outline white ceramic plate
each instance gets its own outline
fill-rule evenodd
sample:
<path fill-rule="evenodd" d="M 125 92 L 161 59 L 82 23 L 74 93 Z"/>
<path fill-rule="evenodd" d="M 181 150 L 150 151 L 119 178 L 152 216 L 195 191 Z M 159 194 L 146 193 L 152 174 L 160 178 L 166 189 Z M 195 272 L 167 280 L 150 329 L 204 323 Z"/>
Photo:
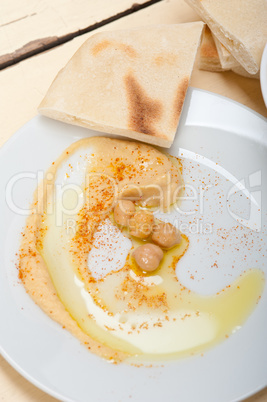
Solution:
<path fill-rule="evenodd" d="M 0 166 L 1 174 L 0 189 L 1 197 L 0 212 L 1 220 L 0 243 L 0 352 L 15 369 L 37 386 L 48 393 L 65 401 L 139 401 L 173 401 L 224 402 L 239 400 L 267 386 L 267 293 L 266 286 L 260 302 L 243 327 L 219 345 L 199 356 L 156 364 L 152 368 L 136 367 L 125 364 L 113 365 L 88 352 L 78 341 L 49 318 L 32 302 L 17 279 L 16 258 L 20 235 L 36 183 L 36 173 L 47 169 L 66 147 L 77 140 L 96 133 L 37 116 L 17 132 L 0 151 Z M 187 181 L 193 175 L 197 184 L 205 177 L 205 185 L 210 185 L 204 198 L 204 213 L 194 216 L 195 222 L 214 223 L 214 233 L 207 236 L 200 227 L 190 234 L 190 248 L 179 264 L 177 273 L 180 280 L 187 286 L 201 293 L 212 293 L 228 284 L 245 269 L 257 267 L 266 271 L 267 173 L 267 123 L 262 117 L 242 106 L 219 96 L 191 88 L 187 95 L 177 136 L 170 153 L 184 157 L 184 173 Z M 218 240 L 218 233 L 221 229 L 227 231 L 230 240 L 223 250 L 219 241 L 212 247 L 212 239 Z M 194 282 L 189 278 L 192 271 L 197 271 Z M 215 260 L 220 269 L 211 269 Z M 234 226 L 239 228 L 234 235 L 231 231 Z M 244 233 L 249 242 L 241 240 Z M 189 224 L 188 217 L 184 216 L 185 223 Z"/>
<path fill-rule="evenodd" d="M 260 77 L 261 89 L 264 100 L 266 106 L 267 108 L 267 42 L 266 44 L 263 53 L 261 61 L 260 73 Z"/>

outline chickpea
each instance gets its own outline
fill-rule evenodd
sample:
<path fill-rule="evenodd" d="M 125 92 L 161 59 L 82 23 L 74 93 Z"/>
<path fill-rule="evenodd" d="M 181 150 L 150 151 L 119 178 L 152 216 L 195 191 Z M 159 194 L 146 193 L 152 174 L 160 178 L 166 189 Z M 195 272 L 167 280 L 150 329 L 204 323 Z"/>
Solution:
<path fill-rule="evenodd" d="M 169 249 L 178 244 L 181 242 L 181 235 L 179 230 L 174 226 L 170 223 L 167 223 L 161 222 L 156 225 L 153 227 L 152 241 L 158 245 L 163 248 Z"/>
<path fill-rule="evenodd" d="M 135 206 L 133 202 L 128 200 L 120 200 L 117 204 L 114 209 L 114 218 L 117 224 L 124 226 L 127 226 L 129 222 L 130 217 L 134 215 L 135 211 Z"/>
<path fill-rule="evenodd" d="M 147 243 L 135 249 L 133 253 L 133 256 L 135 260 L 138 265 L 142 270 L 147 272 L 151 272 L 157 269 L 163 257 L 163 252 L 160 247 L 151 243 Z"/>
<path fill-rule="evenodd" d="M 143 239 L 147 238 L 151 233 L 153 228 L 154 222 L 154 217 L 152 213 L 144 211 L 137 211 L 131 218 L 129 222 L 130 234 L 133 236 Z"/>

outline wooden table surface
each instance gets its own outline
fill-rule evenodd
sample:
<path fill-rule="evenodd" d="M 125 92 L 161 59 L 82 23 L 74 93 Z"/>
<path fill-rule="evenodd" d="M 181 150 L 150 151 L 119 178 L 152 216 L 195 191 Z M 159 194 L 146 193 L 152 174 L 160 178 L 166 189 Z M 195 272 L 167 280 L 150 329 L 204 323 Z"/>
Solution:
<path fill-rule="evenodd" d="M 105 0 L 38 0 L 1 0 L 0 7 L 0 146 L 19 128 L 37 114 L 37 107 L 59 69 L 63 67 L 72 55 L 85 40 L 96 31 L 128 28 L 161 23 L 169 24 L 199 20 L 198 15 L 192 11 L 183 0 L 137 0 L 137 4 L 130 0 L 117 0 L 113 1 Z M 245 78 L 237 75 L 232 72 L 216 73 L 201 71 L 195 65 L 190 85 L 226 96 L 247 106 L 266 117 L 267 113 L 261 93 L 259 80 Z M 17 402 L 41 401 L 50 402 L 55 399 L 36 388 L 16 372 L 4 359 L 0 356 L 0 401 Z M 267 389 L 246 400 L 252 402 L 267 402 Z"/>

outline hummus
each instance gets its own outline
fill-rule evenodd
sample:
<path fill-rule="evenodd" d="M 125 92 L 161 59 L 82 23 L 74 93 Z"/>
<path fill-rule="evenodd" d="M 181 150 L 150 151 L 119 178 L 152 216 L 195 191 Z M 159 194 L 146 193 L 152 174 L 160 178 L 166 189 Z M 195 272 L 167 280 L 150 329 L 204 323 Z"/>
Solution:
<path fill-rule="evenodd" d="M 187 250 L 190 241 L 183 234 L 181 243 L 166 252 L 159 268 L 153 273 L 143 273 L 132 258 L 132 252 L 142 241 L 130 236 L 125 229 L 119 230 L 113 220 L 113 208 L 119 198 L 134 200 L 136 208 L 160 209 L 166 212 L 172 203 L 176 203 L 182 188 L 181 167 L 178 161 L 170 158 L 152 147 L 143 144 L 94 136 L 71 145 L 47 172 L 45 178 L 36 191 L 34 202 L 34 211 L 27 221 L 20 250 L 19 275 L 28 293 L 39 306 L 52 318 L 73 334 L 93 352 L 116 363 L 130 356 L 151 358 L 182 355 L 197 352 L 223 339 L 242 323 L 257 301 L 263 289 L 263 274 L 257 270 L 249 271 L 225 290 L 214 296 L 200 296 L 183 287 L 176 277 L 175 270 L 178 261 Z M 91 261 L 96 250 L 100 251 L 102 260 L 93 265 Z M 108 238 L 113 238 L 113 243 L 107 242 Z"/>

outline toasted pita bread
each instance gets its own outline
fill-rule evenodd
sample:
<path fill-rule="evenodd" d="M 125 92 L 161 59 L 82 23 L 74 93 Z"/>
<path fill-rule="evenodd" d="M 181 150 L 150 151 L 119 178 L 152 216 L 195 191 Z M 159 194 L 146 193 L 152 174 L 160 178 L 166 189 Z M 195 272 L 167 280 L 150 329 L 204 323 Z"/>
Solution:
<path fill-rule="evenodd" d="M 214 72 L 218 72 L 229 71 L 231 68 L 224 68 L 221 63 L 215 42 L 215 39 L 207 25 L 206 26 L 202 38 L 198 56 L 198 63 L 199 69 Z M 260 77 L 259 72 L 253 75 L 249 74 L 241 65 L 238 64 L 230 70 L 234 72 L 239 75 L 250 78 L 259 79 Z"/>
<path fill-rule="evenodd" d="M 267 4 L 266 0 L 248 0 L 244 2 L 244 0 L 185 0 L 202 18 L 208 25 L 215 36 L 227 49 L 240 64 L 251 74 L 255 74 L 259 71 L 261 58 L 264 46 L 267 40 Z"/>
<path fill-rule="evenodd" d="M 202 38 L 198 56 L 198 65 L 199 69 L 209 71 L 219 72 L 229 70 L 222 67 L 217 49 L 215 45 L 214 39 L 212 34 L 208 26 L 205 26 L 205 27 Z"/>
<path fill-rule="evenodd" d="M 160 146 L 170 147 L 174 139 L 199 44 L 204 22 L 194 22 L 185 24 L 169 25 L 161 25 L 131 30 L 104 32 L 93 35 L 82 45 L 63 69 L 58 74 L 40 105 L 38 110 L 45 115 L 69 123 L 83 126 L 100 131 L 121 135 Z"/>

